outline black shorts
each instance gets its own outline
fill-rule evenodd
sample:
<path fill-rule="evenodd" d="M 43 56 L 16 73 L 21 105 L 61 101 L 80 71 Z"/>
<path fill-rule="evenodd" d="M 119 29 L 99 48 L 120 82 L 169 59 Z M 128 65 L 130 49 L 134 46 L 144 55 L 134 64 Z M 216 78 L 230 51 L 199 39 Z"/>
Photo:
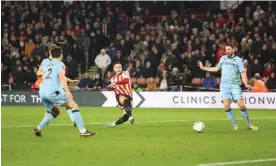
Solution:
<path fill-rule="evenodd" d="M 117 94 L 116 97 L 116 99 L 119 105 L 122 106 L 124 105 L 120 104 L 119 98 L 121 97 L 119 96 L 123 96 L 127 98 L 131 103 L 132 106 L 132 99 L 133 101 L 132 97 L 124 94 Z"/>

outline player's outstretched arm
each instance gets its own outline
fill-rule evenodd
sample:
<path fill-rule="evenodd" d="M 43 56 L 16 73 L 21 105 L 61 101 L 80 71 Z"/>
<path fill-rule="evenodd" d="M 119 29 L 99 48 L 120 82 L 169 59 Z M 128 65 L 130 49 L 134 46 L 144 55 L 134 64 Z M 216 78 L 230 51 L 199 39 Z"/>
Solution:
<path fill-rule="evenodd" d="M 43 70 L 41 66 L 40 66 L 36 74 L 37 74 L 37 77 L 39 77 L 43 75 Z"/>
<path fill-rule="evenodd" d="M 244 68 L 243 62 L 241 58 L 240 57 L 237 61 L 238 69 L 241 75 L 242 81 L 244 83 L 245 87 L 249 88 L 250 90 L 251 86 L 248 84 L 248 80 L 247 75 Z"/>
<path fill-rule="evenodd" d="M 66 78 L 67 82 L 72 83 L 78 83 L 80 81 L 78 80 L 73 80 L 67 77 Z"/>
<path fill-rule="evenodd" d="M 220 68 L 216 66 L 217 67 L 204 67 L 201 61 L 198 61 L 197 65 L 201 68 L 200 69 L 205 71 L 212 72 L 217 72 L 221 69 Z"/>
<path fill-rule="evenodd" d="M 116 82 L 117 85 L 128 84 L 129 83 L 129 79 L 131 78 L 124 78 L 121 80 Z"/>
<path fill-rule="evenodd" d="M 247 75 L 245 71 L 244 71 L 242 72 L 241 73 L 241 77 L 243 82 L 245 86 L 245 87 L 250 88 L 252 87 L 248 84 L 248 80 Z"/>
<path fill-rule="evenodd" d="M 67 84 L 67 79 L 65 75 L 65 72 L 64 71 L 60 71 L 59 74 L 59 78 L 61 83 L 63 87 L 66 92 L 67 97 L 72 99 L 72 95 L 69 90 L 69 88 Z"/>
<path fill-rule="evenodd" d="M 130 80 L 129 72 L 128 71 L 124 71 L 122 74 L 123 79 L 121 79 L 121 80 L 116 82 L 116 85 L 119 85 L 128 84 Z"/>
<path fill-rule="evenodd" d="M 120 85 L 127 84 L 129 83 L 129 79 L 131 78 L 124 78 L 121 80 L 116 82 L 112 82 L 111 84 L 106 87 L 111 88 L 115 88 L 116 85 Z"/>

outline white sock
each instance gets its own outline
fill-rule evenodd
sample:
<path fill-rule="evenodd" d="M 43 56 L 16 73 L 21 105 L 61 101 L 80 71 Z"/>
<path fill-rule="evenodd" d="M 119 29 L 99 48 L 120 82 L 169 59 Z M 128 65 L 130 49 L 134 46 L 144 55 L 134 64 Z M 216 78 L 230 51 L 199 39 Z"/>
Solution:
<path fill-rule="evenodd" d="M 86 131 L 86 129 L 83 129 L 79 130 L 81 134 L 85 133 Z"/>

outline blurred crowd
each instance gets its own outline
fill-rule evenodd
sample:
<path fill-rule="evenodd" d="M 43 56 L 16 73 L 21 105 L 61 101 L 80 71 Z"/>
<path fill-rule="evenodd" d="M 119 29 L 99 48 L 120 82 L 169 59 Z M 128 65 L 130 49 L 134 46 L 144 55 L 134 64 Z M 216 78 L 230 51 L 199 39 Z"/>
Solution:
<path fill-rule="evenodd" d="M 67 67 L 66 74 L 70 79 L 78 78 L 79 72 L 84 73 L 79 83 L 79 88 L 104 89 L 109 83 L 112 76 L 112 63 L 118 61 L 122 63 L 124 70 L 128 70 L 131 76 L 134 90 L 141 91 L 179 91 L 183 85 L 193 87 L 201 86 L 207 89 L 217 89 L 220 82 L 220 73 L 207 73 L 200 70 L 196 65 L 196 61 L 201 61 L 207 66 L 215 66 L 223 55 L 225 45 L 230 43 L 234 46 L 235 54 L 243 58 L 246 71 L 249 79 L 261 80 L 268 89 L 276 89 L 276 80 L 275 76 L 276 64 L 276 9 L 275 2 L 243 2 L 238 13 L 229 9 L 225 11 L 213 12 L 197 15 L 191 14 L 193 10 L 193 4 L 186 12 L 185 16 L 181 15 L 178 6 L 180 2 L 76 2 L 38 2 L 34 1 L 16 2 L 1 2 L 2 35 L 1 46 L 1 80 L 2 84 L 9 84 L 18 89 L 30 87 L 36 80 L 36 72 L 42 60 L 49 56 L 47 50 L 49 45 L 53 43 L 62 46 L 65 63 Z M 89 76 L 89 67 L 97 65 L 97 74 Z"/>

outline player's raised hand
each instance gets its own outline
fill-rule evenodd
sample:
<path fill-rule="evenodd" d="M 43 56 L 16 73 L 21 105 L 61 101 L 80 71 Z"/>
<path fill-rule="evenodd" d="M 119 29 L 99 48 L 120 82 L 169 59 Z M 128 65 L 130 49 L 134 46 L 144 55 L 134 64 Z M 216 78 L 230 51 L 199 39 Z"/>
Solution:
<path fill-rule="evenodd" d="M 111 84 L 106 87 L 110 88 L 115 88 L 116 83 L 114 82 L 111 83 Z"/>
<path fill-rule="evenodd" d="M 72 80 L 72 83 L 79 83 L 79 80 Z"/>
<path fill-rule="evenodd" d="M 252 86 L 248 84 L 245 84 L 245 87 L 249 89 L 252 89 Z"/>
<path fill-rule="evenodd" d="M 198 61 L 197 64 L 197 66 L 201 67 L 199 68 L 202 69 L 204 67 L 201 61 Z"/>

